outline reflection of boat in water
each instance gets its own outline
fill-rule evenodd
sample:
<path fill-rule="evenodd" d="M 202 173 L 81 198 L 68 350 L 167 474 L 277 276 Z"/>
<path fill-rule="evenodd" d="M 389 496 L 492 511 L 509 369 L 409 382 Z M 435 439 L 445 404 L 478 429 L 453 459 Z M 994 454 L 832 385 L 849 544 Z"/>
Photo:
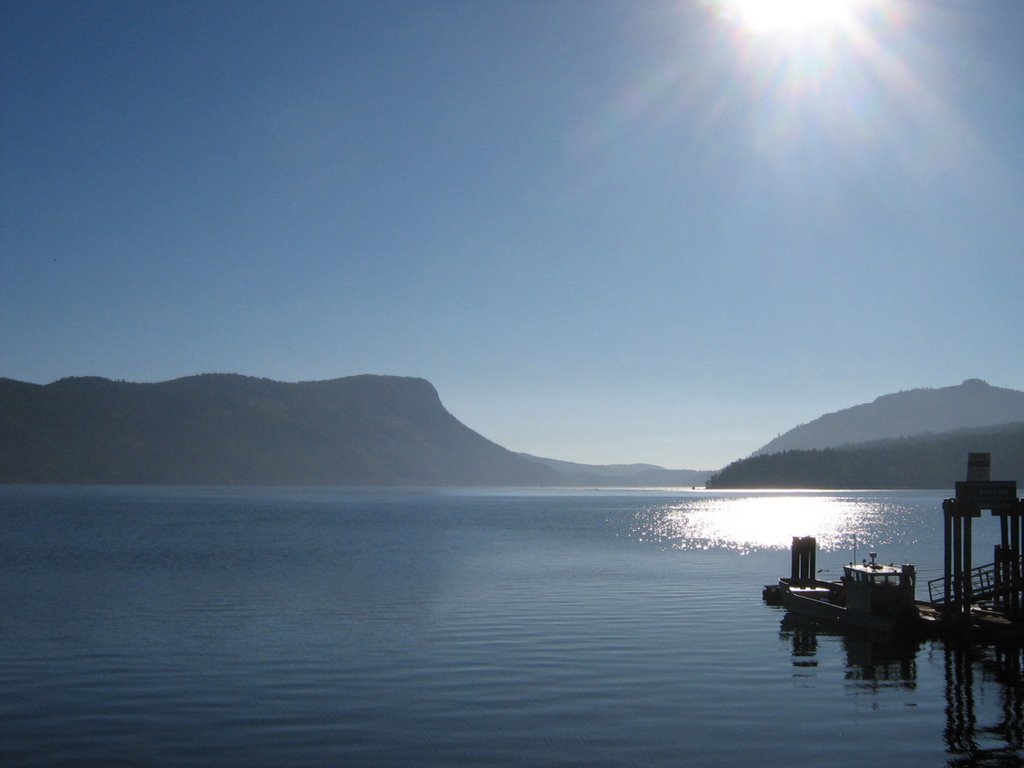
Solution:
<path fill-rule="evenodd" d="M 793 541 L 791 577 L 780 578 L 778 584 L 765 586 L 763 597 L 770 604 L 780 604 L 794 615 L 887 633 L 926 633 L 938 626 L 938 615 L 930 605 L 915 599 L 916 571 L 912 564 L 878 564 L 876 552 L 870 554 L 871 561 L 844 565 L 842 579 L 826 582 L 815 577 L 816 542 L 813 537 L 795 537 Z"/>
<path fill-rule="evenodd" d="M 921 647 L 921 639 L 898 636 L 892 636 L 855 628 L 843 628 L 831 623 L 822 623 L 809 618 L 791 613 L 786 613 L 780 625 L 780 636 L 790 640 L 793 666 L 805 670 L 818 667 L 819 638 L 832 638 L 842 646 L 846 660 L 845 679 L 848 685 L 860 690 L 878 691 L 883 688 L 910 690 L 915 689 L 917 680 L 917 655 Z"/>

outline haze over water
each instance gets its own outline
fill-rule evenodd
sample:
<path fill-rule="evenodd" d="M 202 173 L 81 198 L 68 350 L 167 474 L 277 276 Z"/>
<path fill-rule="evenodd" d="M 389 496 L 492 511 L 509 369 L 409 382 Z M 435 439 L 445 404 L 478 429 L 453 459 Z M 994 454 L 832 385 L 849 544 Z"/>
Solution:
<path fill-rule="evenodd" d="M 922 584 L 941 569 L 941 492 L 711 493 L 684 491 L 487 491 L 8 486 L 0 489 L 0 561 L 0 759 L 5 765 L 288 766 L 324 765 L 851 766 L 887 754 L 907 766 L 986 763 L 1020 764 L 1021 686 L 1010 661 L 985 651 L 957 652 L 938 642 L 900 648 L 792 623 L 760 600 L 760 587 L 788 571 L 790 535 L 816 534 L 823 547 L 817 565 L 833 573 L 851 557 L 854 538 L 861 554 L 876 548 L 882 560 L 917 562 Z M 992 542 L 983 519 L 975 537 L 978 559 Z"/>

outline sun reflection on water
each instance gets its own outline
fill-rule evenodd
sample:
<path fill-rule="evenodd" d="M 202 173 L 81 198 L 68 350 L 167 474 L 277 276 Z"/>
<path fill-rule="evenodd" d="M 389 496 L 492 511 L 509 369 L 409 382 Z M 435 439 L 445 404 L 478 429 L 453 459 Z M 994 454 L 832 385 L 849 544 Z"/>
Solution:
<path fill-rule="evenodd" d="M 658 541 L 673 548 L 692 550 L 726 549 L 745 553 L 757 550 L 789 548 L 793 536 L 815 536 L 821 551 L 847 550 L 859 538 L 866 543 L 868 537 L 880 544 L 878 525 L 885 523 L 888 505 L 851 497 L 807 494 L 774 494 L 753 496 L 697 498 L 683 502 L 649 507 L 637 516 L 634 533 L 639 540 Z"/>

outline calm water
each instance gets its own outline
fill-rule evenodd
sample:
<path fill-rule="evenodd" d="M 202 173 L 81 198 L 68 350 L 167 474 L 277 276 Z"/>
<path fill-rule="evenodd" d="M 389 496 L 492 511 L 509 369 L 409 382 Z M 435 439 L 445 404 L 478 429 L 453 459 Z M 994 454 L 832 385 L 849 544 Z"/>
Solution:
<path fill-rule="evenodd" d="M 837 574 L 842 563 L 875 547 L 884 561 L 914 560 L 925 580 L 940 573 L 942 493 L 815 493 L 368 491 L 319 489 L 44 488 L 0 486 L 0 764 L 7 766 L 630 766 L 852 766 L 874 757 L 883 765 L 1023 765 L 1024 695 L 1017 654 L 949 649 L 940 642 L 895 647 L 793 623 L 760 601 L 760 587 L 788 570 L 790 536 L 815 533 L 823 547 L 817 565 Z M 980 564 L 994 541 L 983 519 L 975 532 Z"/>

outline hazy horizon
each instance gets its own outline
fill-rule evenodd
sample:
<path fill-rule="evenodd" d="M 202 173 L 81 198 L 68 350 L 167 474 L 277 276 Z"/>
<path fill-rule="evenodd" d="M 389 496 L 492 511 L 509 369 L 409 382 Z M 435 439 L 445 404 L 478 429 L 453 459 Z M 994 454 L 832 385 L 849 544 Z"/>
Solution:
<path fill-rule="evenodd" d="M 540 3 L 415 2 L 134 4 L 4 3 L 0 9 L 0 236 L 0 376 L 42 384 L 80 374 L 147 383 L 214 371 L 298 382 L 369 373 L 425 377 L 458 420 L 509 450 L 587 464 L 649 463 L 671 468 L 718 469 L 797 425 L 892 392 L 977 379 L 1021 391 L 1019 292 L 1024 280 L 1024 158 L 1021 147 L 1024 4 L 1011 0 L 836 0 L 832 18 L 754 16 L 737 0 L 681 0 L 638 4 L 600 0 Z"/>

